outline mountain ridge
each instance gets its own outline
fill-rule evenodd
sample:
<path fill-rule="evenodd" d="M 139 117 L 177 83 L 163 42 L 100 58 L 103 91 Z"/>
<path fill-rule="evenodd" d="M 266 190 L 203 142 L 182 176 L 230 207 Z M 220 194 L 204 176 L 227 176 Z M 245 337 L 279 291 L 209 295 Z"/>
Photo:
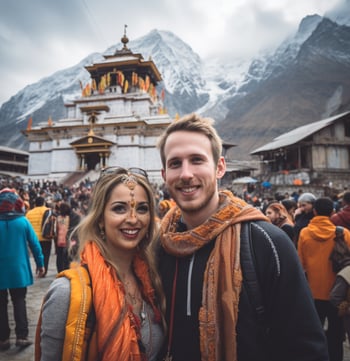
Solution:
<path fill-rule="evenodd" d="M 158 86 L 158 92 L 164 88 L 166 94 L 165 105 L 171 117 L 177 113 L 181 115 L 195 111 L 215 119 L 218 131 L 224 140 L 237 145 L 228 152 L 228 156 L 237 159 L 249 159 L 250 152 L 284 132 L 296 127 L 321 119 L 350 108 L 350 27 L 342 24 L 347 23 L 343 16 L 341 25 L 320 15 L 309 15 L 302 20 L 297 31 L 293 37 L 289 37 L 276 48 L 249 61 L 240 60 L 224 63 L 218 59 L 203 60 L 185 43 L 172 32 L 154 29 L 144 36 L 129 42 L 128 47 L 135 53 L 141 53 L 145 59 L 151 57 L 160 71 L 163 80 Z M 29 146 L 21 131 L 26 128 L 28 119 L 31 115 L 34 125 L 47 120 L 50 116 L 54 121 L 66 117 L 64 104 L 81 94 L 79 82 L 85 83 L 89 81 L 89 74 L 84 67 L 103 59 L 103 54 L 110 54 L 123 45 L 119 43 L 110 47 L 103 53 L 92 53 L 73 66 L 59 71 L 32 84 L 28 85 L 3 104 L 0 109 L 0 140 L 3 145 L 26 150 Z"/>
<path fill-rule="evenodd" d="M 289 64 L 283 69 L 279 68 L 273 71 L 267 70 L 267 75 L 262 74 L 262 80 L 241 99 L 233 98 L 228 106 L 231 110 L 220 124 L 222 134 L 232 134 L 229 140 L 237 143 L 241 139 L 245 139 L 232 151 L 240 155 L 248 153 L 279 135 L 292 129 L 330 116 L 336 113 L 350 108 L 350 95 L 348 90 L 350 86 L 350 56 L 346 55 L 350 45 L 350 27 L 339 25 L 324 17 L 317 25 L 315 29 L 307 39 L 300 45 L 299 50 L 289 57 Z M 335 58 L 335 48 L 339 52 Z M 344 47 L 339 47 L 339 43 L 343 43 Z M 291 53 L 296 49 L 290 49 Z M 286 58 L 284 53 L 281 57 Z M 233 128 L 237 129 L 233 133 Z"/>

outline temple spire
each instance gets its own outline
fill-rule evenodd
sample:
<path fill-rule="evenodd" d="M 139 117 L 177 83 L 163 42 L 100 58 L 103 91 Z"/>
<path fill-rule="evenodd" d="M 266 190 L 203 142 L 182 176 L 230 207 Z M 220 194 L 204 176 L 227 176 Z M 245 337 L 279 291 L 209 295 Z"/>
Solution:
<path fill-rule="evenodd" d="M 127 46 L 126 45 L 129 41 L 128 36 L 127 38 L 126 32 L 127 24 L 125 24 L 124 27 L 124 35 L 121 39 L 121 41 L 124 45 L 123 46 L 123 50 L 128 50 Z"/>

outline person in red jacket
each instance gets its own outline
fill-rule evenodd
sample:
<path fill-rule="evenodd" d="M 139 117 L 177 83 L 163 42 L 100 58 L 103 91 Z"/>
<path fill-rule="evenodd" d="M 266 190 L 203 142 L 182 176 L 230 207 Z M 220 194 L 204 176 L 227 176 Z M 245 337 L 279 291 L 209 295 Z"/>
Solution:
<path fill-rule="evenodd" d="M 335 213 L 331 216 L 331 221 L 337 226 L 341 226 L 350 229 L 350 191 L 348 191 L 343 194 L 342 203 L 343 207 L 342 208 L 339 212 Z"/>
<path fill-rule="evenodd" d="M 327 337 L 330 361 L 343 361 L 343 328 L 341 318 L 338 316 L 336 307 L 330 301 L 330 293 L 336 277 L 332 267 L 332 263 L 329 258 L 334 246 L 334 240 L 336 233 L 336 227 L 332 222 L 330 218 L 334 211 L 333 201 L 327 197 L 317 198 L 314 204 L 314 216 L 306 227 L 301 230 L 298 242 L 298 253 L 307 277 L 321 323 L 324 325 L 327 318 L 327 324 L 326 337 Z M 344 228 L 344 239 L 350 247 L 350 231 Z"/>

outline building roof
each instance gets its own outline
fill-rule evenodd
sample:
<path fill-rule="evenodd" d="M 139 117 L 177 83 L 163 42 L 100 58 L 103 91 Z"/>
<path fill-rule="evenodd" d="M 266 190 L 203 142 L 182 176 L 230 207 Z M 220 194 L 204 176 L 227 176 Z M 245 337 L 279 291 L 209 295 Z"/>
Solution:
<path fill-rule="evenodd" d="M 334 122 L 339 119 L 349 114 L 350 114 L 350 111 L 348 111 L 343 113 L 315 122 L 296 128 L 289 132 L 283 134 L 273 139 L 273 141 L 262 146 L 249 153 L 253 155 L 268 151 L 274 150 L 288 146 L 297 143 L 318 131 L 326 127 Z"/>
<path fill-rule="evenodd" d="M 244 164 L 244 162 L 242 161 L 226 161 L 226 171 L 228 172 L 247 171 L 251 171 L 259 169 L 257 167 L 252 165 L 253 164 Z"/>
<path fill-rule="evenodd" d="M 29 155 L 29 152 L 28 152 L 14 148 L 12 148 L 4 146 L 0 146 L 0 151 L 5 152 L 21 155 Z"/>

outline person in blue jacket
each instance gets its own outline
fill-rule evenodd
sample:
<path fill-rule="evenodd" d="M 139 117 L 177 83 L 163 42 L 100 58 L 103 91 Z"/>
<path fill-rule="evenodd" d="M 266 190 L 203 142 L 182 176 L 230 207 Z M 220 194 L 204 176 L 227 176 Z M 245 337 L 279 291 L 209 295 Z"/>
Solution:
<path fill-rule="evenodd" d="M 40 278 L 45 273 L 44 260 L 39 241 L 31 224 L 24 214 L 25 209 L 23 200 L 19 196 L 13 189 L 5 188 L 0 191 L 0 351 L 4 351 L 10 348 L 10 331 L 7 306 L 9 292 L 12 302 L 14 311 L 16 340 L 16 346 L 21 347 L 25 347 L 31 344 L 28 338 L 28 323 L 26 307 L 26 300 L 27 286 L 33 284 L 33 277 L 29 255 L 28 247 L 33 254 L 37 268 L 36 272 Z"/>

